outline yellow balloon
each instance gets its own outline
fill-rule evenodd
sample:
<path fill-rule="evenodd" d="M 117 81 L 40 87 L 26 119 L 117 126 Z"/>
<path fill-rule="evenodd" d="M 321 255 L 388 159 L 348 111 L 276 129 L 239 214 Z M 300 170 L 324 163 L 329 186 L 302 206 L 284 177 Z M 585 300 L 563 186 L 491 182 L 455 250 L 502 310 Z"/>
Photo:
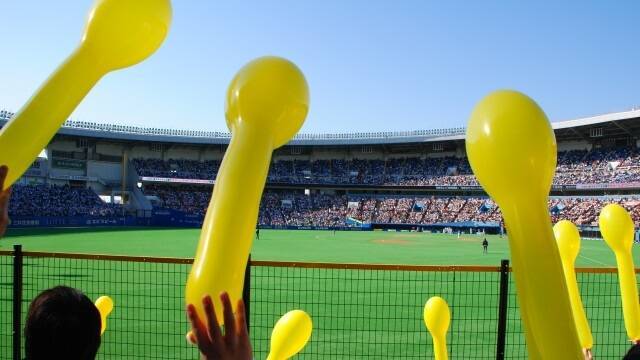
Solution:
<path fill-rule="evenodd" d="M 638 301 L 638 292 L 633 260 L 631 251 L 632 249 L 634 233 L 634 223 L 627 211 L 621 206 L 617 204 L 609 204 L 602 209 L 599 218 L 599 222 L 600 230 L 605 241 L 615 254 L 618 268 L 618 274 L 624 319 L 627 334 L 631 340 L 635 341 L 640 340 L 640 305 Z"/>
<path fill-rule="evenodd" d="M 448 355 L 446 343 L 446 334 L 449 328 L 450 322 L 450 310 L 446 301 L 440 297 L 434 296 L 427 301 L 425 305 L 423 314 L 426 327 L 433 337 L 435 358 L 437 360 L 448 360 Z"/>
<path fill-rule="evenodd" d="M 576 259 L 580 249 L 580 235 L 576 226 L 571 222 L 567 220 L 561 220 L 553 228 L 553 230 L 560 254 L 561 258 L 571 306 L 581 346 L 585 349 L 591 349 L 593 346 L 593 338 L 589 323 L 585 313 L 578 286 L 574 267 Z"/>
<path fill-rule="evenodd" d="M 302 350 L 310 338 L 312 331 L 312 321 L 309 315 L 305 312 L 301 310 L 294 310 L 287 313 L 280 318 L 275 325 L 272 331 L 270 345 L 270 352 L 266 360 L 285 360 L 293 356 Z"/>
<path fill-rule="evenodd" d="M 108 296 L 101 296 L 95 301 L 95 305 L 99 312 L 101 317 L 101 335 L 105 332 L 107 325 L 107 318 L 113 310 L 114 304 L 112 299 Z"/>
<path fill-rule="evenodd" d="M 137 0 L 133 1 L 111 0 L 97 0 L 89 14 L 84 33 L 79 46 L 54 72 L 0 132 L 0 164 L 9 166 L 9 171 L 5 186 L 7 187 L 14 183 L 28 168 L 63 123 L 100 78 L 110 71 L 134 65 L 148 57 L 161 45 L 169 30 L 172 10 L 170 0 Z"/>
<path fill-rule="evenodd" d="M 521 93 L 513 91 L 497 91 L 490 94 L 477 104 L 472 113 L 467 127 L 466 146 L 469 161 L 475 175 L 482 186 L 501 208 L 509 236 L 510 249 L 516 286 L 527 343 L 530 359 L 582 359 L 581 350 L 568 296 L 559 253 L 553 237 L 547 203 L 556 164 L 557 148 L 554 133 L 544 112 L 533 100 Z"/>
<path fill-rule="evenodd" d="M 242 293 L 245 269 L 253 239 L 261 197 L 264 187 L 273 150 L 285 144 L 300 129 L 307 115 L 309 103 L 309 95 L 307 83 L 301 71 L 290 61 L 276 57 L 264 57 L 255 60 L 244 66 L 233 79 L 227 91 L 226 106 L 226 119 L 232 138 L 219 169 L 209 206 L 204 221 L 194 262 L 186 284 L 186 303 L 194 305 L 202 319 L 204 315 L 201 299 L 207 295 L 212 295 L 218 319 L 223 319 L 218 294 L 224 291 L 228 292 L 234 306 Z"/>

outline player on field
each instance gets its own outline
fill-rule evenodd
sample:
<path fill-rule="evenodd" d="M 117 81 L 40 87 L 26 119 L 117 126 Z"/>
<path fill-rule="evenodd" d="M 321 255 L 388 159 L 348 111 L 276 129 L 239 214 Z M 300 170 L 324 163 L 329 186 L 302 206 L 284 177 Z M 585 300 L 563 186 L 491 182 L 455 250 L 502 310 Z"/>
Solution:
<path fill-rule="evenodd" d="M 483 254 L 487 254 L 488 252 L 488 242 L 486 238 L 487 237 L 485 237 L 482 243 L 483 249 Z"/>

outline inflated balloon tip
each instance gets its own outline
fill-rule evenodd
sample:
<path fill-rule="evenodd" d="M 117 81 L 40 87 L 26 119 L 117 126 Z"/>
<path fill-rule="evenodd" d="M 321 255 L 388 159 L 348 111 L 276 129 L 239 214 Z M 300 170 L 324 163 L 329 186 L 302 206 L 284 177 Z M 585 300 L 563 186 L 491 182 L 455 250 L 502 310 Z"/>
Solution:
<path fill-rule="evenodd" d="M 307 82 L 301 70 L 292 62 L 283 58 L 270 56 L 258 58 L 250 62 L 240 69 L 229 85 L 227 92 L 225 107 L 227 125 L 232 133 L 244 128 L 249 127 L 258 130 L 262 137 L 268 137 L 273 139 L 274 148 L 280 147 L 292 139 L 302 126 L 306 118 L 309 107 L 309 91 Z"/>

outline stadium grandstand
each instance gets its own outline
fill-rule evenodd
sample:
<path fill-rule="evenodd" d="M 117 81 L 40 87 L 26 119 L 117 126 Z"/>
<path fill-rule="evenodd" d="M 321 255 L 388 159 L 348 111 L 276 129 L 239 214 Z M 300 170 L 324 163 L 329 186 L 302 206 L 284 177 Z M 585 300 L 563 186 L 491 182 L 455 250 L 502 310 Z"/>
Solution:
<path fill-rule="evenodd" d="M 259 226 L 270 228 L 339 228 L 352 230 L 384 228 L 427 230 L 458 229 L 462 231 L 481 230 L 491 232 L 503 231 L 500 209 L 487 197 L 473 176 L 465 154 L 464 128 L 344 134 L 301 134 L 274 153 L 261 206 Z M 13 227 L 112 225 L 201 226 L 219 166 L 230 139 L 230 133 L 160 129 L 73 121 L 67 121 L 37 160 L 15 186 L 10 211 Z M 640 224 L 640 109 L 553 123 L 558 146 L 557 170 L 548 204 L 553 220 L 568 219 L 579 225 L 584 231 L 597 233 L 597 214 L 606 203 L 619 202 L 631 212 L 636 224 Z M 4 125 L 14 114 L 0 110 L 0 124 Z"/>

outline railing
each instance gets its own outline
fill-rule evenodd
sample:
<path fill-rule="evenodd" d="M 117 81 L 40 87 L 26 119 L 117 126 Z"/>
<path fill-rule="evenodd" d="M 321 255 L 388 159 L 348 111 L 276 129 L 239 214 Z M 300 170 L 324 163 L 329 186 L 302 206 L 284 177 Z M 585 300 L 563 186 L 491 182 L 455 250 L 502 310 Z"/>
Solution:
<path fill-rule="evenodd" d="M 193 130 L 153 128 L 112 124 L 107 124 L 72 120 L 68 120 L 63 124 L 63 128 L 88 130 L 114 133 L 122 133 L 138 135 L 165 136 L 193 137 L 198 138 L 207 138 L 230 139 L 232 135 L 228 132 Z M 294 140 L 344 140 L 367 139 L 387 139 L 417 137 L 431 137 L 465 135 L 465 128 L 461 127 L 456 128 L 403 131 L 367 132 L 345 133 L 305 134 L 299 134 L 294 137 Z M 14 113 L 4 110 L 0 111 L 0 120 L 8 121 L 13 117 Z"/>
<path fill-rule="evenodd" d="M 433 357 L 431 338 L 423 327 L 422 312 L 425 301 L 434 294 L 444 297 L 451 305 L 452 321 L 446 342 L 452 359 L 523 359 L 527 356 L 513 284 L 507 260 L 499 266 L 421 266 L 251 261 L 245 284 L 245 299 L 249 303 L 250 333 L 256 359 L 264 359 L 268 351 L 268 338 L 275 321 L 287 311 L 298 308 L 306 311 L 313 317 L 314 329 L 310 342 L 300 355 L 301 359 L 393 359 L 424 359 Z M 0 359 L 21 358 L 21 332 L 28 303 L 42 290 L 61 284 L 81 289 L 92 299 L 107 294 L 115 300 L 115 308 L 108 321 L 99 354 L 100 359 L 197 359 L 197 352 L 184 339 L 188 326 L 184 313 L 184 284 L 193 259 L 185 259 L 29 252 L 17 248 L 12 251 L 0 251 Z M 595 356 L 599 359 L 620 359 L 628 347 L 621 314 L 616 271 L 609 268 L 580 268 L 578 274 L 582 297 L 595 339 Z"/>
<path fill-rule="evenodd" d="M 63 128 L 80 129 L 95 131 L 116 132 L 139 135 L 176 136 L 185 137 L 229 139 L 232 136 L 227 132 L 173 129 L 153 128 L 79 121 L 69 119 L 63 124 Z M 466 131 L 464 127 L 423 130 L 397 131 L 369 132 L 343 133 L 307 134 L 299 134 L 294 137 L 294 140 L 345 140 L 368 139 L 398 139 L 412 137 L 464 136 Z M 559 127 L 573 121 L 615 114 L 620 114 L 640 110 L 636 105 L 628 110 L 603 113 L 577 119 L 559 121 L 553 123 L 554 127 Z M 0 121 L 8 121 L 16 114 L 6 110 L 0 110 Z"/>
<path fill-rule="evenodd" d="M 91 122 L 79 121 L 69 119 L 64 123 L 63 128 L 122 133 L 137 135 L 172 136 L 202 138 L 230 139 L 231 134 L 227 132 L 175 129 L 153 128 L 112 124 L 107 124 Z M 346 140 L 369 139 L 398 139 L 416 137 L 464 136 L 466 131 L 464 127 L 422 130 L 370 132 L 342 133 L 308 134 L 297 134 L 293 140 Z M 554 128 L 562 127 L 573 121 L 587 119 L 614 114 L 622 114 L 639 110 L 637 106 L 628 110 L 604 113 L 578 119 L 558 121 L 553 123 Z M 6 110 L 0 110 L 0 121 L 8 121 L 16 114 Z"/>

